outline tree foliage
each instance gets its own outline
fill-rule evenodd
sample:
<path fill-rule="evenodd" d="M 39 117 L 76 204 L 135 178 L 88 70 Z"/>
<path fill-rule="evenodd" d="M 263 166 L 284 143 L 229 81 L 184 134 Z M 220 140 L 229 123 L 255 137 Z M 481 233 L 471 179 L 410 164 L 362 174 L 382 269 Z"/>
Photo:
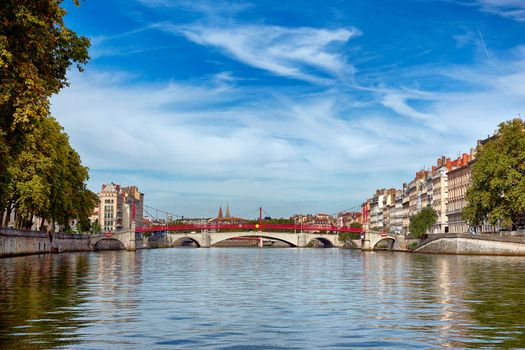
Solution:
<path fill-rule="evenodd" d="M 409 229 L 411 235 L 417 238 L 424 236 L 427 230 L 434 225 L 438 217 L 436 212 L 432 207 L 428 207 L 421 210 L 421 211 L 410 218 L 410 222 Z"/>
<path fill-rule="evenodd" d="M 92 210 L 95 195 L 84 186 L 88 176 L 88 170 L 81 165 L 80 157 L 71 147 L 67 136 L 55 119 L 50 116 L 49 105 L 50 97 L 68 84 L 66 74 L 69 67 L 75 63 L 80 71 L 88 59 L 89 39 L 79 36 L 65 26 L 63 19 L 66 12 L 61 6 L 62 0 L 3 0 L 0 5 L 0 208 L 9 214 L 14 210 L 17 215 L 17 226 L 28 227 L 35 216 L 67 226 L 70 219 L 78 219 L 84 225 Z"/>
<path fill-rule="evenodd" d="M 38 122 L 35 126 L 26 136 L 26 141 L 15 161 L 10 166 L 8 170 L 11 174 L 12 182 L 7 197 L 8 208 L 15 208 L 17 216 L 17 227 L 30 227 L 33 217 L 40 217 L 51 223 L 57 223 L 67 229 L 70 219 L 77 219 L 82 229 L 89 230 L 89 217 L 98 197 L 86 188 L 85 182 L 88 178 L 88 169 L 81 164 L 79 154 L 70 146 L 68 138 L 54 118 L 48 117 Z"/>
<path fill-rule="evenodd" d="M 348 240 L 353 240 L 360 239 L 361 237 L 360 233 L 354 232 L 339 232 L 338 235 L 339 240 L 343 242 L 347 241 Z"/>
<path fill-rule="evenodd" d="M 466 198 L 468 203 L 463 212 L 463 217 L 474 227 L 486 222 L 493 225 L 499 224 L 503 227 L 511 228 L 517 226 L 523 218 L 525 211 L 525 121 L 518 118 L 500 124 L 496 135 L 483 144 L 478 145 L 476 161 L 473 165 L 472 174 L 472 185 L 468 188 Z"/>
<path fill-rule="evenodd" d="M 350 223 L 350 228 L 362 228 L 362 224 L 359 222 L 354 222 Z"/>

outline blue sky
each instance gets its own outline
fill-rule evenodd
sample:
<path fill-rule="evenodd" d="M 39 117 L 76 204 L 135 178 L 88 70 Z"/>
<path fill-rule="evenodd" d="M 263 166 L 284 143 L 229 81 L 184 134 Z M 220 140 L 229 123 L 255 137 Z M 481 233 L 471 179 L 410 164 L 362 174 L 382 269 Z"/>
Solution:
<path fill-rule="evenodd" d="M 300 212 L 335 212 L 357 206 L 379 187 L 397 187 L 413 178 L 415 172 L 433 164 L 439 155 L 457 156 L 494 131 L 499 123 L 525 112 L 525 0 L 280 1 L 85 0 L 78 9 L 66 0 L 68 26 L 91 39 L 90 61 L 83 73 L 70 71 L 71 86 L 52 99 L 52 111 L 65 128 L 91 174 L 89 188 L 98 192 L 102 183 L 136 184 L 145 193 L 146 204 L 186 216 L 214 216 L 219 205 L 229 202 L 233 213 L 256 217 L 259 204 L 272 216 L 286 216 Z"/>

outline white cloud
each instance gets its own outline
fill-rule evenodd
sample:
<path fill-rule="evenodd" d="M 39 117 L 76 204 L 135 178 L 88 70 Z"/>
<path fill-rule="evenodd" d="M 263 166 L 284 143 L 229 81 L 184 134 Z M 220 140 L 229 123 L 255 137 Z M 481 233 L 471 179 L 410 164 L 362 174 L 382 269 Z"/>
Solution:
<path fill-rule="evenodd" d="M 188 203 L 188 207 L 176 211 L 185 215 L 213 214 L 218 201 L 228 199 L 246 207 L 257 202 L 273 205 L 281 211 L 271 215 L 289 215 L 292 210 L 309 211 L 321 210 L 332 212 L 358 204 L 377 187 L 399 186 L 423 166 L 429 167 L 440 154 L 453 156 L 468 149 L 496 128 L 498 123 L 525 111 L 525 91 L 521 82 L 525 77 L 525 60 L 521 58 L 504 64 L 506 71 L 498 73 L 465 67 L 447 70 L 458 81 L 477 82 L 477 90 L 472 92 L 424 92 L 405 89 L 366 92 L 376 98 L 375 107 L 383 105 L 397 113 L 389 113 L 369 105 L 352 104 L 352 95 L 332 90 L 316 95 L 295 91 L 293 95 L 253 92 L 253 88 L 230 85 L 236 79 L 228 72 L 220 73 L 201 83 L 131 84 L 126 74 L 87 73 L 74 75 L 71 86 L 53 99 L 53 111 L 71 137 L 72 143 L 92 170 L 92 189 L 97 190 L 101 182 L 118 181 L 137 184 L 147 195 L 149 204 L 175 211 L 172 206 Z"/>
<path fill-rule="evenodd" d="M 483 11 L 522 22 L 525 21 L 525 1 L 521 0 L 476 0 L 476 4 L 480 6 Z"/>
<path fill-rule="evenodd" d="M 345 43 L 350 39 L 359 35 L 360 31 L 354 28 L 333 30 L 310 28 L 288 28 L 276 26 L 254 25 L 240 25 L 227 27 L 194 25 L 183 27 L 168 25 L 163 25 L 165 30 L 179 34 L 183 34 L 186 38 L 200 45 L 215 47 L 221 49 L 229 56 L 250 66 L 265 70 L 277 75 L 315 82 L 326 82 L 333 78 L 345 79 L 353 74 L 354 68 L 346 62 L 343 55 L 333 50 L 335 45 Z"/>
<path fill-rule="evenodd" d="M 423 120 L 427 120 L 431 118 L 430 114 L 423 113 L 418 111 L 409 105 L 407 101 L 409 97 L 404 93 L 397 92 L 386 94 L 383 98 L 381 102 L 384 106 L 389 108 L 401 115 L 407 116 L 414 119 Z"/>

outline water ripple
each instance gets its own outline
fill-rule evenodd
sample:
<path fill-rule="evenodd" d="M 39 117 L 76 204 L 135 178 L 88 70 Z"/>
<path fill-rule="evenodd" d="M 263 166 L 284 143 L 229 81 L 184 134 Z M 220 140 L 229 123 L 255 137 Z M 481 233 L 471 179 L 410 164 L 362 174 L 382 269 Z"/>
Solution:
<path fill-rule="evenodd" d="M 157 348 L 252 350 L 273 349 L 424 348 L 525 348 L 525 275 L 525 260 L 521 258 L 501 257 L 428 256 L 393 253 L 363 253 L 356 251 L 333 249 L 163 249 L 135 252 L 109 252 L 35 256 L 0 259 L 0 349 L 67 348 L 89 349 L 122 348 L 130 349 Z"/>

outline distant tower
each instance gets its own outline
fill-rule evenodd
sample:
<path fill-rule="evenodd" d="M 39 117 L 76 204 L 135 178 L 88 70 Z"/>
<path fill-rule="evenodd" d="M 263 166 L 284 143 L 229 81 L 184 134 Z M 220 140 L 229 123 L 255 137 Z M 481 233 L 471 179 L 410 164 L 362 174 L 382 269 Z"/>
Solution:
<path fill-rule="evenodd" d="M 223 219 L 222 206 L 220 206 L 218 216 L 217 218 L 220 220 L 221 219 Z"/>
<path fill-rule="evenodd" d="M 225 217 L 227 219 L 231 218 L 229 207 L 229 203 L 227 203 L 227 205 Z"/>

